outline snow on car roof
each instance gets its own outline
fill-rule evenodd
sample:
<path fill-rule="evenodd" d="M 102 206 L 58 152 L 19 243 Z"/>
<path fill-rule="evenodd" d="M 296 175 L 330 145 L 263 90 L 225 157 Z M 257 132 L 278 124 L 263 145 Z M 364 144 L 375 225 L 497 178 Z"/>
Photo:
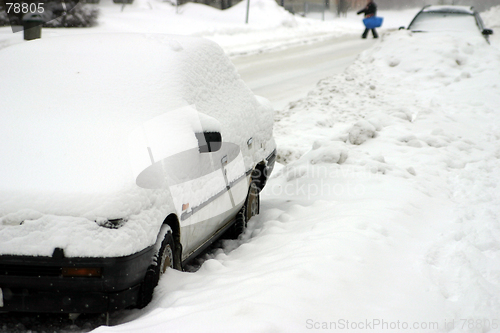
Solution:
<path fill-rule="evenodd" d="M 473 7 L 469 6 L 448 6 L 444 5 L 440 6 L 438 5 L 434 5 L 436 6 L 430 6 L 423 9 L 423 12 L 446 12 L 453 13 L 474 14 L 474 12 Z"/>
<path fill-rule="evenodd" d="M 78 199 L 86 196 L 95 197 L 96 193 L 111 193 L 135 186 L 129 154 L 128 140 L 130 133 L 145 122 L 166 112 L 193 104 L 198 111 L 212 116 L 221 123 L 226 139 L 239 144 L 251 132 L 272 128 L 272 122 L 262 118 L 260 124 L 247 123 L 245 128 L 233 126 L 236 119 L 241 119 L 244 112 L 258 113 L 260 105 L 236 72 L 233 65 L 217 44 L 202 38 L 147 34 L 89 34 L 83 35 L 48 38 L 11 46 L 0 50 L 2 117 L 0 125 L 0 154 L 4 162 L 0 166 L 0 215 L 26 208 L 57 214 L 81 215 L 89 212 L 91 205 Z M 51 192 L 50 198 L 60 197 L 62 204 L 48 205 L 40 193 Z M 13 192 L 22 194 L 23 198 L 4 200 L 3 195 L 12 199 Z M 189 144 L 173 136 L 177 145 Z"/>

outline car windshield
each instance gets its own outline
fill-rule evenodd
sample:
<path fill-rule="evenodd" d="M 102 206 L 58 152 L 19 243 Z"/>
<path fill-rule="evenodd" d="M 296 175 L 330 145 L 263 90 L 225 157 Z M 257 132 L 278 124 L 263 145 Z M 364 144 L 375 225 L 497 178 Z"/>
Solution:
<path fill-rule="evenodd" d="M 469 14 L 459 13 L 431 12 L 421 12 L 412 23 L 409 29 L 413 31 L 428 31 L 432 32 L 437 31 L 477 31 L 478 28 L 474 16 Z"/>

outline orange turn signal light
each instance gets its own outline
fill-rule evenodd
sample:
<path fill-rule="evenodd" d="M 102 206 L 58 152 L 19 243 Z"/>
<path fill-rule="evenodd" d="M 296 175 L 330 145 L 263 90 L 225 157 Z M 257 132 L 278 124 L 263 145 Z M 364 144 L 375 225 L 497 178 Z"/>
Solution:
<path fill-rule="evenodd" d="M 63 267 L 62 270 L 62 276 L 65 277 L 101 277 L 102 275 L 101 268 L 88 268 L 68 267 Z"/>

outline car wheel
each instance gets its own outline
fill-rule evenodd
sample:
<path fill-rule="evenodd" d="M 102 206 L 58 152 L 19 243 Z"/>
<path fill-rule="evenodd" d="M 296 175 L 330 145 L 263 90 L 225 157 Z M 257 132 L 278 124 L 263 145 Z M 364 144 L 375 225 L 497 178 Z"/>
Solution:
<path fill-rule="evenodd" d="M 258 215 L 260 207 L 260 199 L 259 190 L 257 186 L 254 181 L 251 181 L 250 187 L 245 203 L 241 209 L 236 216 L 234 224 L 230 228 L 226 234 L 226 237 L 230 239 L 237 239 L 244 231 L 246 229 L 248 220 L 253 216 Z"/>
<path fill-rule="evenodd" d="M 171 232 L 169 231 L 164 237 L 160 248 L 154 258 L 154 263 L 148 267 L 145 277 L 140 287 L 139 296 L 137 303 L 137 308 L 144 308 L 152 299 L 154 289 L 157 285 L 161 277 L 166 271 L 169 268 L 173 268 L 176 266 L 174 261 L 175 259 L 174 255 L 175 243 Z"/>
<path fill-rule="evenodd" d="M 232 239 L 236 239 L 238 238 L 240 234 L 242 234 L 246 227 L 247 223 L 246 207 L 244 204 L 243 206 L 237 214 L 235 218 L 235 221 L 231 227 L 230 227 L 226 233 L 225 238 Z"/>

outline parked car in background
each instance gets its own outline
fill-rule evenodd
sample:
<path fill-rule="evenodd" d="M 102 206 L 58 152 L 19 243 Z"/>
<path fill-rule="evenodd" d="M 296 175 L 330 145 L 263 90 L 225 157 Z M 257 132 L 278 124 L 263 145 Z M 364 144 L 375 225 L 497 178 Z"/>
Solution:
<path fill-rule="evenodd" d="M 42 39 L 0 49 L 1 93 L 0 152 L 2 159 L 0 170 L 0 311 L 18 311 L 72 313 L 98 313 L 147 305 L 161 276 L 168 268 L 179 269 L 226 231 L 233 238 L 243 231 L 248 220 L 259 212 L 259 195 L 274 165 L 276 148 L 272 133 L 273 111 L 268 101 L 253 94 L 240 78 L 231 62 L 217 44 L 201 38 L 148 34 L 89 34 Z"/>
<path fill-rule="evenodd" d="M 421 9 L 408 26 L 408 30 L 415 32 L 429 32 L 452 31 L 463 33 L 472 33 L 477 34 L 477 32 L 483 35 L 489 44 L 489 35 L 493 34 L 493 30 L 485 28 L 482 20 L 479 14 L 473 7 L 463 6 L 453 6 L 449 5 L 445 6 L 437 6 L 427 5 Z"/>

